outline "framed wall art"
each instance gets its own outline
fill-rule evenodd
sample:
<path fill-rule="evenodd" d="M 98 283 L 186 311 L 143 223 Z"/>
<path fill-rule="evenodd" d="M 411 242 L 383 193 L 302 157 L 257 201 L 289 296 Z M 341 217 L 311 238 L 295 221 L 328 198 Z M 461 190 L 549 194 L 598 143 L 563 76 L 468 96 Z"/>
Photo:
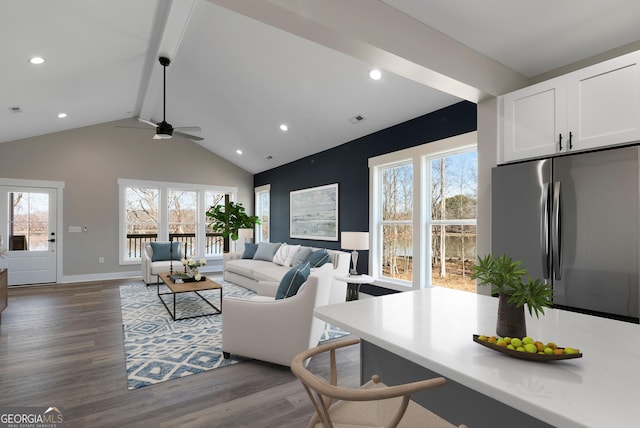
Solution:
<path fill-rule="evenodd" d="M 338 183 L 299 190 L 290 192 L 290 237 L 294 238 L 318 240 L 338 241 Z"/>

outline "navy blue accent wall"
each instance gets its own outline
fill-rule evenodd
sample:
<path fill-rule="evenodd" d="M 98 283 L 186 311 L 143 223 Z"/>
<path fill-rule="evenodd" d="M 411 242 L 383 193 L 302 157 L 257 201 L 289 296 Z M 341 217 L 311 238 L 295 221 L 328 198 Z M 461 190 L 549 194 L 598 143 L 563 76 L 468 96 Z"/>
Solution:
<path fill-rule="evenodd" d="M 336 249 L 341 249 L 340 241 L 321 241 L 293 239 L 289 237 L 289 192 L 338 182 L 339 207 L 339 231 L 368 231 L 369 213 L 369 181 L 368 158 L 477 130 L 477 112 L 476 105 L 470 102 L 464 101 L 431 113 L 408 121 L 285 165 L 259 173 L 254 176 L 254 186 L 271 184 L 270 199 L 271 242 L 283 242 Z M 362 273 L 367 273 L 368 251 L 360 251 L 357 270 Z"/>

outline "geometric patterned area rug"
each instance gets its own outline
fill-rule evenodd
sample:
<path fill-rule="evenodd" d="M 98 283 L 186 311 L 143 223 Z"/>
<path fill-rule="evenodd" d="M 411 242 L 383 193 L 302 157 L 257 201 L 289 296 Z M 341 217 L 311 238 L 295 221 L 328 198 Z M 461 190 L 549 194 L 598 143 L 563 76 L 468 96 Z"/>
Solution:
<path fill-rule="evenodd" d="M 177 321 L 173 321 L 157 295 L 156 286 L 138 282 L 120 286 L 120 295 L 124 337 L 125 359 L 128 383 L 128 389 L 131 390 L 244 361 L 242 357 L 223 358 L 221 347 L 222 335 L 221 315 L 214 315 Z M 212 308 L 193 293 L 181 293 L 176 296 L 179 317 L 211 312 Z M 228 296 L 245 297 L 256 293 L 247 289 L 225 281 L 217 276 L 212 278 L 223 285 L 223 299 Z M 333 339 L 349 334 L 335 327 L 329 325 L 321 340 Z M 219 307 L 219 290 L 199 292 Z M 172 299 L 168 294 L 164 299 Z M 163 285 L 159 290 L 163 293 Z"/>

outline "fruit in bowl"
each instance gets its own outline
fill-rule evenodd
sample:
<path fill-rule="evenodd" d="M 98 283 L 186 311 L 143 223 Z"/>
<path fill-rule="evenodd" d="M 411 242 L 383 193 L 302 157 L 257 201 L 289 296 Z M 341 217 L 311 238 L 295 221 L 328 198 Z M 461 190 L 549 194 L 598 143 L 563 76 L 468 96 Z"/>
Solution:
<path fill-rule="evenodd" d="M 498 351 L 515 357 L 527 359 L 544 361 L 545 360 L 553 360 L 571 358 L 578 358 L 582 356 L 579 349 L 574 347 L 561 347 L 553 342 L 544 342 L 528 336 L 520 338 L 501 337 L 493 335 L 489 336 L 485 335 L 475 335 L 473 340 L 485 346 Z"/>

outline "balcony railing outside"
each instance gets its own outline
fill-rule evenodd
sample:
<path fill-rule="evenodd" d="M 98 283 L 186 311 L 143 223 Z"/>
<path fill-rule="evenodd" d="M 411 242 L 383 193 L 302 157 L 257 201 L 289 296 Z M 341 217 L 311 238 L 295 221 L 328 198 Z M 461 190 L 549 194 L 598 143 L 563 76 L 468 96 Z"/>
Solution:
<path fill-rule="evenodd" d="M 127 234 L 127 253 L 129 259 L 133 259 L 140 258 L 144 242 L 157 242 L 157 234 Z M 219 233 L 206 233 L 205 244 L 205 255 L 222 255 L 224 246 L 224 239 Z M 170 241 L 182 242 L 187 252 L 186 257 L 193 257 L 196 246 L 196 237 L 194 233 L 176 233 L 168 235 Z"/>

